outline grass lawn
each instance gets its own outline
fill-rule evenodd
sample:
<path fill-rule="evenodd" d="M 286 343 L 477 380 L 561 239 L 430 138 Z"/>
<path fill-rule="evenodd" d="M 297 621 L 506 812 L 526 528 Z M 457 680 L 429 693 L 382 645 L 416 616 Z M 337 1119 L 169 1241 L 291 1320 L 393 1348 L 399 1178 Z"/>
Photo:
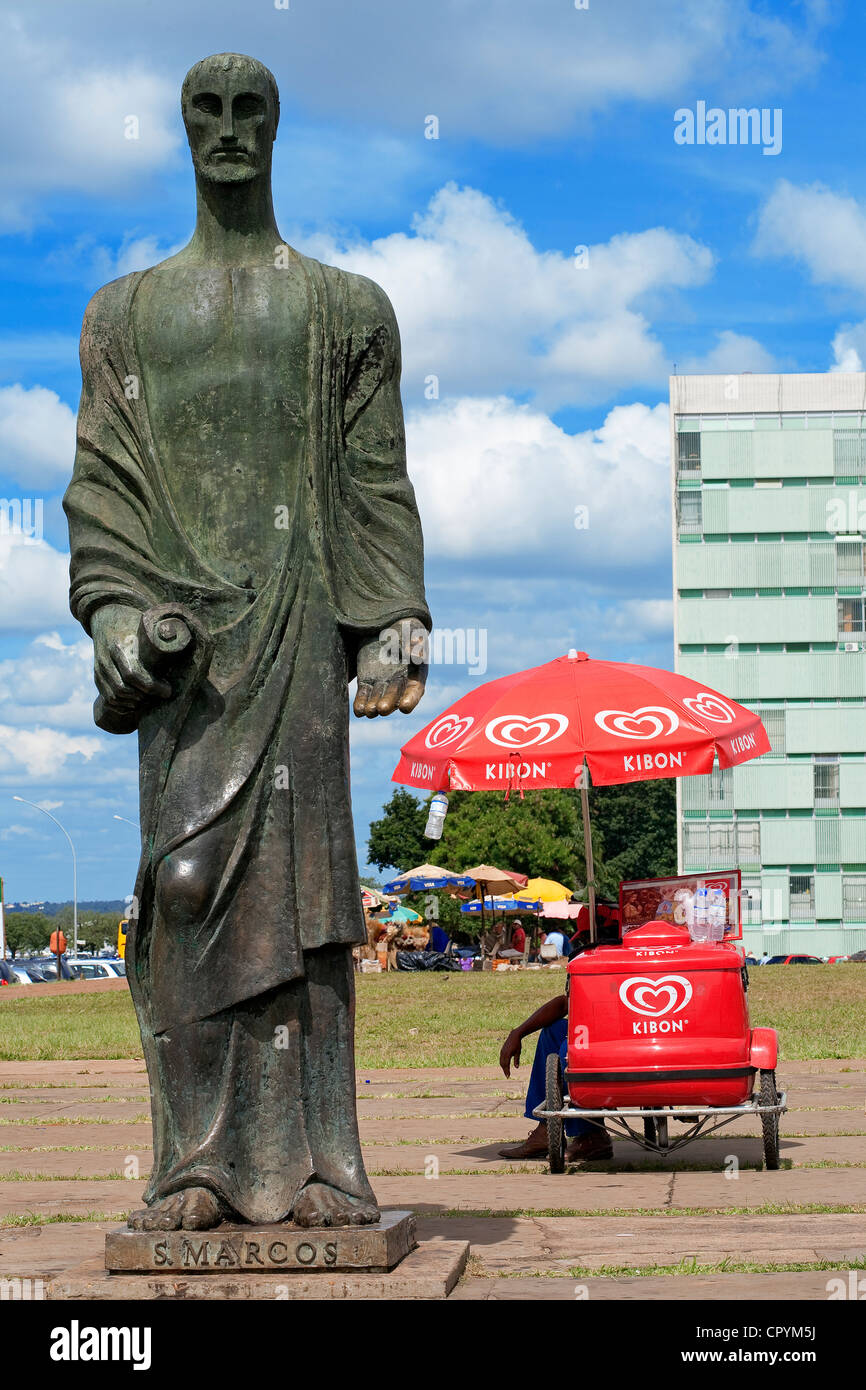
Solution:
<path fill-rule="evenodd" d="M 564 987 L 564 972 L 416 974 L 408 973 L 358 976 L 357 1053 L 359 1069 L 494 1065 L 502 1041 L 511 1027 Z M 751 971 L 750 1008 L 752 1024 L 778 1028 L 781 1056 L 790 1059 L 866 1057 L 866 966 L 856 965 L 762 967 Z M 27 1001 L 25 988 L 5 991 L 0 1008 L 0 1060 L 43 1060 L 141 1057 L 141 1047 L 130 998 L 123 992 L 43 997 Z"/>

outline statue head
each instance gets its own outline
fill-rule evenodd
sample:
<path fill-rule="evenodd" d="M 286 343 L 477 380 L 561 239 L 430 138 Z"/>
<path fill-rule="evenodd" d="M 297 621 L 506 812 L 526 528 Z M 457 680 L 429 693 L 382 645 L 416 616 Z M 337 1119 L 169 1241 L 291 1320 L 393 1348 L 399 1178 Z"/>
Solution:
<path fill-rule="evenodd" d="M 225 53 L 209 56 L 195 64 L 187 74 L 182 85 L 181 106 L 195 170 L 200 177 L 212 182 L 225 184 L 246 182 L 269 171 L 279 117 L 278 89 L 272 73 L 260 62 L 244 55 Z"/>

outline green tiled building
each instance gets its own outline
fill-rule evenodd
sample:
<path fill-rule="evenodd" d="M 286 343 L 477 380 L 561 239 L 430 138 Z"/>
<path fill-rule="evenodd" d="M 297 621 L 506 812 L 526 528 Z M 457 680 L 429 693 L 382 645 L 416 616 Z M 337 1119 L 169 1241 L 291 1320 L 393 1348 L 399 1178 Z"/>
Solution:
<path fill-rule="evenodd" d="M 677 669 L 760 712 L 774 752 L 739 768 L 677 781 L 680 871 L 739 867 L 743 878 L 745 944 L 758 951 L 844 955 L 866 947 L 866 520 L 866 373 L 795 375 L 678 376 L 670 378 L 674 507 L 674 632 Z"/>

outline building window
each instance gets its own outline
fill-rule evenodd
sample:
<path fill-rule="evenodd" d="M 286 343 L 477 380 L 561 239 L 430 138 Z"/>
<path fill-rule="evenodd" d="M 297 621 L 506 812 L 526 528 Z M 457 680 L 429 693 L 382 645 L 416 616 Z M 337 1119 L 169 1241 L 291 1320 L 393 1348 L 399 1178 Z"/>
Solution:
<path fill-rule="evenodd" d="M 680 431 L 677 435 L 677 463 L 678 471 L 693 477 L 700 475 L 701 463 L 701 434 L 696 431 Z"/>
<path fill-rule="evenodd" d="M 866 630 L 863 598 L 839 598 L 838 604 L 839 635 L 858 634 L 862 635 Z"/>
<path fill-rule="evenodd" d="M 709 599 L 729 599 L 731 596 L 731 590 L 722 588 L 711 588 L 704 590 L 704 598 Z"/>
<path fill-rule="evenodd" d="M 843 587 L 847 586 L 862 585 L 866 576 L 866 568 L 864 568 L 864 544 L 860 541 L 842 541 L 836 543 L 836 572 L 837 584 Z"/>
<path fill-rule="evenodd" d="M 732 770 L 716 768 L 707 776 L 707 804 L 711 810 L 732 805 Z"/>
<path fill-rule="evenodd" d="M 816 809 L 834 809 L 839 807 L 839 767 L 838 760 L 834 757 L 816 756 L 814 767 L 814 804 Z"/>
<path fill-rule="evenodd" d="M 750 879 L 742 878 L 741 883 L 741 909 L 742 921 L 744 925 L 760 925 L 762 920 L 761 913 L 761 879 Z"/>
<path fill-rule="evenodd" d="M 737 863 L 741 866 L 745 864 L 754 865 L 761 863 L 760 835 L 760 821 L 738 821 L 736 829 L 737 833 Z"/>
<path fill-rule="evenodd" d="M 702 868 L 706 866 L 707 852 L 707 825 L 705 821 L 691 821 L 684 824 L 683 844 L 685 864 L 687 869 Z"/>
<path fill-rule="evenodd" d="M 735 853 L 735 827 L 733 822 L 710 821 L 708 825 L 708 851 L 710 864 L 721 864 L 728 866 L 732 863 Z"/>
<path fill-rule="evenodd" d="M 843 875 L 842 879 L 843 901 L 842 916 L 844 922 L 866 922 L 866 875 Z"/>
<path fill-rule="evenodd" d="M 760 709 L 756 711 L 760 716 L 771 745 L 771 754 L 764 756 L 784 756 L 786 749 L 786 725 L 785 720 L 786 712 L 784 708 L 776 708 L 774 709 Z"/>
<path fill-rule="evenodd" d="M 834 468 L 836 478 L 859 476 L 864 469 L 864 433 L 860 429 L 834 428 Z"/>
<path fill-rule="evenodd" d="M 680 533 L 689 534 L 700 534 L 702 530 L 702 497 L 699 490 L 678 490 L 678 529 Z"/>
<path fill-rule="evenodd" d="M 791 874 L 789 889 L 790 895 L 789 920 L 793 922 L 813 921 L 815 916 L 814 899 L 814 877 L 810 875 Z"/>

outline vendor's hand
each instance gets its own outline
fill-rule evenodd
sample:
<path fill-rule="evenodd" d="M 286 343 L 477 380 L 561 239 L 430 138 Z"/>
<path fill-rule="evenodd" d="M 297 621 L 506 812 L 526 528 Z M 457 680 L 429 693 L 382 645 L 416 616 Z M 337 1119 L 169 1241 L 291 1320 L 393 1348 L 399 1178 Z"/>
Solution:
<path fill-rule="evenodd" d="M 500 1066 L 507 1079 L 511 1076 L 510 1068 L 512 1061 L 516 1071 L 519 1067 L 521 1052 L 522 1037 L 517 1030 L 511 1030 L 500 1052 L 499 1061 Z"/>
<path fill-rule="evenodd" d="M 122 712 L 129 712 L 153 698 L 169 698 L 172 692 L 167 683 L 154 677 L 145 666 L 140 657 L 138 643 L 139 611 L 131 607 L 117 604 L 104 606 L 96 610 L 91 621 L 91 634 L 94 645 L 94 679 L 107 707 Z"/>
<path fill-rule="evenodd" d="M 357 656 L 357 691 L 353 706 L 355 715 L 371 718 L 390 715 L 396 708 L 407 714 L 416 707 L 424 692 L 428 667 L 428 632 L 418 619 L 407 619 L 400 622 L 360 646 Z"/>

